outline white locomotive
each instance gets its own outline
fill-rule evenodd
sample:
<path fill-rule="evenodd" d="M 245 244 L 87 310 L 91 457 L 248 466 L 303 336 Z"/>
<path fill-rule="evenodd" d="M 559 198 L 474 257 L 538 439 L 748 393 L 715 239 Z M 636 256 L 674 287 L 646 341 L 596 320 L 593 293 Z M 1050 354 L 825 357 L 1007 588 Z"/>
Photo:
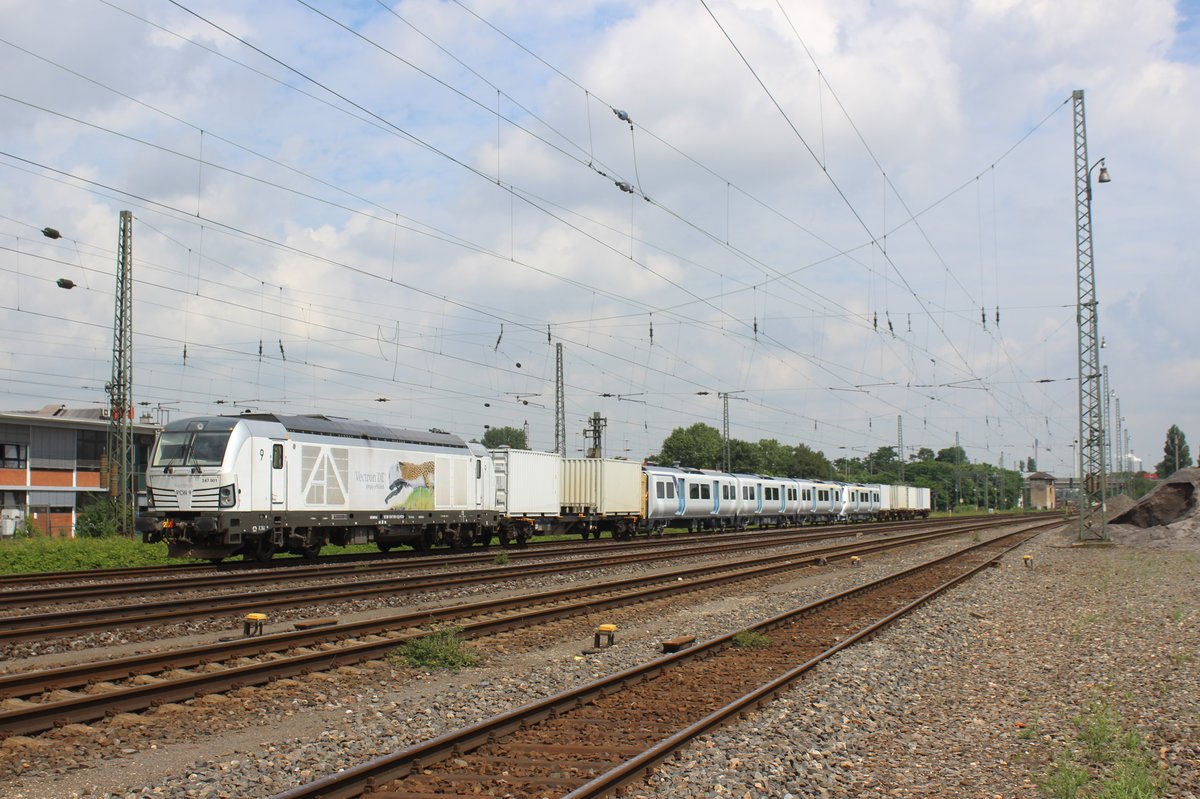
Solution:
<path fill-rule="evenodd" d="M 557 454 L 505 448 L 491 450 L 441 431 L 417 432 L 321 415 L 248 414 L 187 419 L 169 423 L 159 435 L 146 473 L 150 508 L 136 523 L 146 542 L 167 541 L 170 555 L 218 560 L 236 554 L 264 561 L 280 550 L 314 557 L 325 544 L 375 543 L 383 552 L 403 544 L 423 551 L 435 546 L 462 547 L 523 541 L 537 533 L 576 533 L 597 538 L 606 531 L 618 540 L 671 527 L 711 529 L 928 516 L 930 490 L 904 486 L 862 485 L 662 467 L 614 459 L 560 458 Z"/>

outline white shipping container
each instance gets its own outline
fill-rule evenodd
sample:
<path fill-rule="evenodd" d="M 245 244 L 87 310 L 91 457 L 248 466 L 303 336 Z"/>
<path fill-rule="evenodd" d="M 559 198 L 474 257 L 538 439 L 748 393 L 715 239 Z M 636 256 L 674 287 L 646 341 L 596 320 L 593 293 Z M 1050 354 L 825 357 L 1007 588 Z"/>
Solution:
<path fill-rule="evenodd" d="M 642 470 L 640 462 L 615 459 L 568 458 L 562 461 L 563 483 L 562 504 L 564 512 L 609 515 L 641 515 L 644 503 Z"/>
<path fill-rule="evenodd" d="M 504 448 L 490 450 L 493 463 L 496 487 L 496 510 L 507 516 L 557 516 L 560 511 L 560 501 L 562 472 L 560 458 L 557 453 Z"/>

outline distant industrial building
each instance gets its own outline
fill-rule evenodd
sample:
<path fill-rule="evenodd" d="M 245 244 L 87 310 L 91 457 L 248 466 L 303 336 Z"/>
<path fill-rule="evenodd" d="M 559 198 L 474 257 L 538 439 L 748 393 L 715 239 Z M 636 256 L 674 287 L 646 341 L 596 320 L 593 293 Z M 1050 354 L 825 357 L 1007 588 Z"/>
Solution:
<path fill-rule="evenodd" d="M 1055 477 L 1045 472 L 1036 472 L 1031 474 L 1026 478 L 1027 488 L 1027 501 L 1026 506 L 1032 509 L 1051 510 L 1057 508 L 1057 500 L 1055 486 Z"/>
<path fill-rule="evenodd" d="M 105 410 L 101 408 L 70 409 L 61 405 L 49 405 L 37 411 L 19 412 L 0 412 L 0 537 L 9 537 L 28 523 L 43 535 L 73 538 L 78 511 L 109 492 L 101 471 L 107 462 L 106 449 L 108 422 Z M 134 443 L 133 472 L 136 476 L 138 497 L 145 496 L 144 474 L 148 454 L 159 426 L 146 417 L 132 424 Z"/>

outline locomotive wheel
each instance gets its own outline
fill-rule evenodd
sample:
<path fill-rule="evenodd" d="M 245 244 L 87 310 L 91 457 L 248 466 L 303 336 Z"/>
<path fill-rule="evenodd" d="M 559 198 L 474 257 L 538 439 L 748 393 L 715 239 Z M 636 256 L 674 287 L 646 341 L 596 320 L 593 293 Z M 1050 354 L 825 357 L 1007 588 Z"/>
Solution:
<path fill-rule="evenodd" d="M 296 532 L 302 534 L 305 542 L 299 549 L 299 553 L 303 558 L 311 560 L 317 558 L 323 545 L 323 542 L 318 535 L 309 530 L 297 530 Z"/>
<path fill-rule="evenodd" d="M 256 562 L 265 562 L 270 561 L 275 553 L 275 547 L 274 543 L 269 535 L 260 538 L 254 542 L 248 553 L 248 558 Z"/>

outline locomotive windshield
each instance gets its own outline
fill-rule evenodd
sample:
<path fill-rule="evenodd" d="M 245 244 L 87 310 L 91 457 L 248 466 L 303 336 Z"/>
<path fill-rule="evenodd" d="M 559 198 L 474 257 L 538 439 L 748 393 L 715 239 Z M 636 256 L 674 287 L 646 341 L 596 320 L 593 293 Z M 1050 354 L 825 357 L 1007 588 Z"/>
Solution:
<path fill-rule="evenodd" d="M 230 433 L 227 429 L 210 431 L 198 430 L 167 430 L 161 434 L 152 459 L 152 467 L 205 466 L 221 466 Z"/>

